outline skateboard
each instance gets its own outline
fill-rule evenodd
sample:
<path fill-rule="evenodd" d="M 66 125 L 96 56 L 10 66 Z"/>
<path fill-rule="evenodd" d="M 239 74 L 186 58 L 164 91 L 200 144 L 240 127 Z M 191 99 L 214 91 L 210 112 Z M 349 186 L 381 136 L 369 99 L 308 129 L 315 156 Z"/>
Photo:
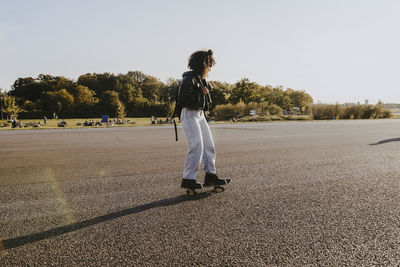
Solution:
<path fill-rule="evenodd" d="M 207 185 L 203 184 L 202 186 L 204 187 L 202 189 L 207 188 L 214 187 L 213 192 L 220 193 L 225 191 L 225 190 L 224 186 L 228 185 L 231 181 L 229 178 L 229 182 L 228 180 L 227 184 L 221 185 Z M 188 195 L 196 195 L 197 193 L 197 191 L 195 190 L 201 190 L 201 189 L 191 189 L 185 188 Z"/>

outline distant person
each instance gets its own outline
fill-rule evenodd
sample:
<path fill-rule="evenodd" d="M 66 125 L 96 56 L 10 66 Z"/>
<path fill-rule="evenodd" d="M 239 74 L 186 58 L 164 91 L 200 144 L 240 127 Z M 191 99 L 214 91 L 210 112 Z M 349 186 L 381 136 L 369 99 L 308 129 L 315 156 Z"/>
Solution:
<path fill-rule="evenodd" d="M 47 121 L 47 117 L 45 115 L 43 121 L 44 119 L 44 125 L 46 125 Z"/>
<path fill-rule="evenodd" d="M 155 124 L 155 117 L 153 116 L 151 116 L 151 124 Z"/>
<path fill-rule="evenodd" d="M 193 53 L 189 58 L 188 67 L 192 70 L 183 73 L 183 79 L 180 86 L 177 102 L 179 107 L 181 107 L 180 118 L 189 146 L 189 150 L 186 156 L 181 187 L 189 189 L 201 189 L 203 184 L 196 182 L 196 176 L 199 170 L 201 161 L 203 161 L 205 176 L 204 186 L 218 185 L 222 185 L 230 183 L 231 179 L 221 179 L 216 175 L 215 160 L 215 150 L 213 138 L 209 127 L 205 117 L 204 111 L 211 102 L 208 90 L 212 88 L 205 79 L 215 62 L 212 49 L 207 51 L 198 51 Z"/>

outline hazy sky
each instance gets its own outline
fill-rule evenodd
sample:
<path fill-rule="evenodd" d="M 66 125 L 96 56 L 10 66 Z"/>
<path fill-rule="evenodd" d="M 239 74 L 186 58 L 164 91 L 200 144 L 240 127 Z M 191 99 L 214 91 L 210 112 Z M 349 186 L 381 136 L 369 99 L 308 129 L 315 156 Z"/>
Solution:
<path fill-rule="evenodd" d="M 326 103 L 363 102 L 366 98 L 372 103 L 379 101 L 400 103 L 400 1 L 394 0 L 268 0 L 192 1 L 188 0 L 128 1 L 116 0 L 112 1 L 32 0 L 0 0 L 0 88 L 8 90 L 18 77 L 35 77 L 39 74 L 61 75 L 76 80 L 79 75 L 92 72 L 126 73 L 131 70 L 138 70 L 157 77 L 164 81 L 170 77 L 179 78 L 186 69 L 188 56 L 196 50 L 213 48 L 217 63 L 210 73 L 209 79 L 234 83 L 244 77 L 263 85 L 278 85 L 308 92 L 317 101 Z"/>

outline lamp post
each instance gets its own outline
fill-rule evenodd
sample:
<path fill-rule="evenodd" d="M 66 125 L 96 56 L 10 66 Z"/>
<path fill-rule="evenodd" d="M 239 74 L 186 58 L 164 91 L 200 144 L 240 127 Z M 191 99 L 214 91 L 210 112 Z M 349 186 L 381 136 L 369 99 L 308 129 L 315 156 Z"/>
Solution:
<path fill-rule="evenodd" d="M 2 92 L 0 90 L 0 104 L 1 116 L 1 120 L 3 120 L 3 101 L 4 97 Z"/>

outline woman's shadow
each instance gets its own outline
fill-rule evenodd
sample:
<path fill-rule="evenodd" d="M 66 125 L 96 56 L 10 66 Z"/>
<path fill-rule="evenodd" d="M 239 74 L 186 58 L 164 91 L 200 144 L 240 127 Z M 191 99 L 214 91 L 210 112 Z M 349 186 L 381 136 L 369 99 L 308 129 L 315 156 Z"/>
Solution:
<path fill-rule="evenodd" d="M 163 207 L 175 205 L 183 202 L 197 200 L 205 198 L 211 195 L 213 192 L 203 192 L 195 195 L 183 195 L 171 198 L 160 200 L 134 207 L 97 217 L 83 221 L 70 224 L 62 226 L 41 232 L 18 237 L 5 240 L 3 240 L 3 244 L 5 249 L 9 249 L 32 243 L 74 231 L 94 225 L 111 220 L 121 217 L 138 213 L 151 209 L 159 207 Z"/>
<path fill-rule="evenodd" d="M 376 143 L 370 144 L 371 145 L 379 145 L 391 142 L 395 142 L 400 141 L 400 138 L 392 138 L 390 139 L 382 140 Z"/>

